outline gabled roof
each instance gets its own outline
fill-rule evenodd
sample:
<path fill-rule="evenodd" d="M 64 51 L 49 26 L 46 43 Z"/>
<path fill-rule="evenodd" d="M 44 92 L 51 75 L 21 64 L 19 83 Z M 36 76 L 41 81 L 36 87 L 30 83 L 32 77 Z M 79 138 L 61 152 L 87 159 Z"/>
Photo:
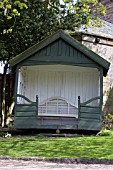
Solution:
<path fill-rule="evenodd" d="M 21 62 L 25 60 L 35 53 L 52 43 L 60 38 L 67 42 L 69 44 L 76 49 L 85 55 L 99 65 L 103 67 L 104 71 L 104 76 L 106 76 L 108 70 L 110 65 L 110 63 L 104 59 L 94 52 L 90 50 L 90 49 L 83 45 L 79 42 L 70 36 L 65 33 L 63 32 L 65 31 L 60 30 L 59 31 L 48 37 L 42 41 L 29 48 L 20 54 L 13 58 L 8 62 L 12 67 L 17 65 Z"/>

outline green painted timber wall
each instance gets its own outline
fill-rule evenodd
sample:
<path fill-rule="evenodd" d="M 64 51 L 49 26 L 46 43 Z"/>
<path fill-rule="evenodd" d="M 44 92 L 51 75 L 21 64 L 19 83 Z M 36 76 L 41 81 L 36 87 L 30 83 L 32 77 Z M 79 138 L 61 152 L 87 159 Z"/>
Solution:
<path fill-rule="evenodd" d="M 102 129 L 102 122 L 98 120 L 90 119 L 80 119 L 78 122 L 78 129 L 81 130 L 94 130 L 98 131 Z"/>
<path fill-rule="evenodd" d="M 15 108 L 14 121 L 14 128 L 21 129 L 27 129 L 36 128 L 37 122 L 37 113 L 36 104 L 17 104 L 16 106 L 15 104 Z"/>
<path fill-rule="evenodd" d="M 38 116 L 37 111 L 36 104 L 17 104 L 15 107 L 14 124 L 14 128 L 19 129 L 76 129 L 81 130 L 79 129 L 86 130 L 100 130 L 102 127 L 101 117 L 100 113 L 100 109 L 99 107 L 95 108 L 85 107 L 81 107 L 78 120 L 74 118 L 56 117 Z"/>
<path fill-rule="evenodd" d="M 66 64 L 82 66 L 93 67 L 98 67 L 98 64 L 97 64 L 92 60 L 79 51 L 74 48 L 63 40 L 60 39 L 56 41 L 48 46 L 44 48 L 38 52 L 31 56 L 21 63 L 20 62 L 20 66 L 23 65 L 29 65 L 46 64 L 57 64 L 55 63 L 62 64 Z"/>
<path fill-rule="evenodd" d="M 97 97 L 91 99 L 83 103 L 80 102 L 80 96 L 78 96 L 78 129 L 85 130 L 101 130 L 102 128 L 102 92 L 100 89 L 100 93 L 101 95 Z M 94 106 L 90 104 L 90 103 L 94 101 L 96 100 L 99 102 L 96 102 L 96 104 Z"/>
<path fill-rule="evenodd" d="M 93 107 L 95 108 L 91 107 L 93 108 L 89 107 L 84 107 L 86 106 L 80 108 L 80 110 L 78 124 L 78 129 L 85 130 L 101 130 L 102 128 L 101 114 L 100 107 Z"/>

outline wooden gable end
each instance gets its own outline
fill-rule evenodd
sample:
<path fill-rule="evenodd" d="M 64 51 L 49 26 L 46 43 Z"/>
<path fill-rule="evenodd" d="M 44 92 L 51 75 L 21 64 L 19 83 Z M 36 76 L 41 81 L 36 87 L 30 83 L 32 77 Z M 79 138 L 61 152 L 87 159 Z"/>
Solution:
<path fill-rule="evenodd" d="M 57 40 L 45 47 L 40 50 L 32 55 L 28 58 L 19 64 L 22 65 L 29 65 L 46 64 L 66 64 L 84 66 L 94 67 L 98 67 L 98 63 L 97 65 L 94 61 L 87 57 L 87 56 L 77 49 L 73 47 L 68 43 L 62 39 L 60 38 Z"/>

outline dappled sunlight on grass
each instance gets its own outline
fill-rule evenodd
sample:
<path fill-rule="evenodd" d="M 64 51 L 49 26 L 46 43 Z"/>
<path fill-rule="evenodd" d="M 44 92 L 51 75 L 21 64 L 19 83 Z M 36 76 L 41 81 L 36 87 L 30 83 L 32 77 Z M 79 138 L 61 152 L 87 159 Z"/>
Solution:
<path fill-rule="evenodd" d="M 68 138 L 64 137 L 60 138 L 46 137 L 40 137 L 36 136 L 38 137 L 15 137 L 4 139 L 0 139 L 0 156 L 22 157 L 35 157 L 54 158 L 58 157 L 61 158 L 87 158 L 106 159 L 113 159 L 113 152 L 112 154 L 113 147 L 112 143 L 113 139 L 112 137 L 82 137 Z"/>

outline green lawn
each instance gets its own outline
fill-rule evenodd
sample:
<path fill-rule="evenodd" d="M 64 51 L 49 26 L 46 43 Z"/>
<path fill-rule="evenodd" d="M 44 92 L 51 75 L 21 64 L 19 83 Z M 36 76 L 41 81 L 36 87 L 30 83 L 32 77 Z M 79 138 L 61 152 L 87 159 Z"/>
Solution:
<path fill-rule="evenodd" d="M 71 138 L 65 137 L 59 137 L 61 138 L 56 137 L 52 138 L 53 137 L 41 137 L 38 136 L 34 137 L 18 137 L 4 138 L 0 138 L 0 156 L 4 156 L 19 157 L 35 157 L 54 158 L 58 157 L 61 158 L 87 158 L 106 159 L 113 159 L 113 136 L 105 136 L 101 137 L 97 136 L 89 137 L 75 137 Z"/>

